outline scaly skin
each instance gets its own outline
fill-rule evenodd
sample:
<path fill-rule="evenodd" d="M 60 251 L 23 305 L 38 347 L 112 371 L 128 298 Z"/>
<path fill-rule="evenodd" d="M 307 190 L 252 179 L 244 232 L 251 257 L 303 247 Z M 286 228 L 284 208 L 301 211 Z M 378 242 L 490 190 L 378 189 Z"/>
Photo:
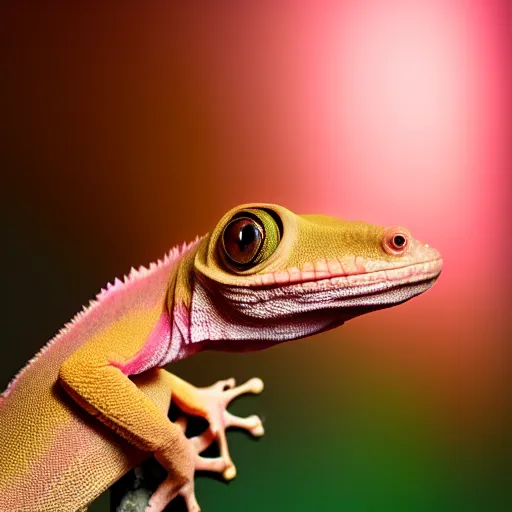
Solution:
<path fill-rule="evenodd" d="M 437 251 L 417 241 L 403 228 L 383 228 L 359 222 L 347 222 L 324 216 L 298 216 L 279 206 L 264 203 L 238 206 L 223 217 L 212 233 L 179 250 L 175 249 L 164 260 L 108 287 L 24 368 L 0 398 L 0 510 L 35 511 L 73 511 L 85 506 L 126 472 L 153 453 L 170 475 L 151 498 L 148 511 L 160 511 L 178 494 L 185 498 L 189 511 L 199 510 L 194 494 L 194 470 L 205 469 L 222 472 L 227 479 L 237 474 L 226 447 L 225 429 L 234 424 L 261 436 L 263 430 L 258 417 L 236 418 L 225 411 L 230 400 L 238 394 L 261 391 L 262 383 L 257 378 L 237 388 L 228 381 L 202 391 L 159 368 L 204 349 L 243 351 L 258 349 L 332 328 L 360 314 L 403 302 L 429 289 L 441 271 L 442 262 Z M 169 421 L 166 415 L 172 392 L 173 399 L 184 412 L 206 417 L 211 428 L 198 439 L 187 440 L 180 425 Z M 198 454 L 215 439 L 220 443 L 221 457 L 207 460 Z"/>

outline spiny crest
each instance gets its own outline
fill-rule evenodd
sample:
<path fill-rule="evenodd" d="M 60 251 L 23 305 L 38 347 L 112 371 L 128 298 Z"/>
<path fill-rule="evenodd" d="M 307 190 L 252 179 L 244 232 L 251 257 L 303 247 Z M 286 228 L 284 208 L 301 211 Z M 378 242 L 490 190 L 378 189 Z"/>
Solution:
<path fill-rule="evenodd" d="M 124 276 L 123 280 L 116 278 L 113 283 L 109 282 L 89 304 L 83 306 L 82 310 L 75 314 L 73 318 L 63 326 L 53 338 L 44 345 L 34 357 L 30 359 L 27 363 L 10 382 L 4 392 L 0 394 L 0 406 L 24 371 L 39 359 L 48 350 L 69 332 L 103 301 L 112 294 L 117 292 L 129 286 L 133 283 L 150 275 L 164 266 L 177 262 L 182 256 L 196 245 L 203 238 L 198 236 L 193 242 L 189 243 L 184 242 L 181 246 L 175 246 L 161 259 L 156 262 L 150 264 L 148 269 L 141 265 L 137 271 L 134 267 L 130 270 L 129 274 Z"/>
<path fill-rule="evenodd" d="M 102 289 L 96 297 L 98 301 L 104 300 L 106 296 L 116 292 L 133 282 L 148 276 L 162 267 L 178 260 L 194 246 L 198 243 L 201 237 L 197 237 L 194 241 L 190 243 L 183 242 L 182 246 L 174 246 L 163 258 L 149 264 L 149 269 L 141 265 L 137 270 L 133 266 L 127 275 L 124 275 L 123 280 L 116 278 L 113 283 L 107 283 L 106 287 Z M 91 301 L 90 306 L 94 305 L 95 301 Z M 85 307 L 86 311 L 90 307 Z"/>

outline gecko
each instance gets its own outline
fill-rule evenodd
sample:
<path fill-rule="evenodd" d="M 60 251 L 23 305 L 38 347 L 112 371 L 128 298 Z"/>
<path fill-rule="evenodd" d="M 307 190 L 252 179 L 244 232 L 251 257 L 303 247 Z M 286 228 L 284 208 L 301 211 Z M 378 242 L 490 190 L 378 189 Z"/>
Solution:
<path fill-rule="evenodd" d="M 363 222 L 346 221 L 323 215 L 297 215 L 282 206 L 264 203 L 243 204 L 227 212 L 209 234 L 170 251 L 164 258 L 146 268 L 132 269 L 129 275 L 108 285 L 26 364 L 0 396 L 0 511 L 86 511 L 86 506 L 132 468 L 153 455 L 169 474 L 148 501 L 147 512 L 160 512 L 177 496 L 183 497 L 189 512 L 200 511 L 194 488 L 195 470 L 212 470 L 231 480 L 237 473 L 226 442 L 226 428 L 236 426 L 258 436 L 265 432 L 259 416 L 237 417 L 226 411 L 232 398 L 245 393 L 260 393 L 264 383 L 256 377 L 237 387 L 231 378 L 201 389 L 166 371 L 166 365 L 208 349 L 241 352 L 258 350 L 332 329 L 362 314 L 402 303 L 430 289 L 441 272 L 443 261 L 437 250 L 415 239 L 402 226 L 383 227 Z M 172 422 L 167 415 L 171 400 L 185 413 L 206 418 L 209 426 L 205 433 L 187 439 L 182 421 Z M 220 456 L 208 458 L 200 455 L 213 441 L 218 443 Z"/>

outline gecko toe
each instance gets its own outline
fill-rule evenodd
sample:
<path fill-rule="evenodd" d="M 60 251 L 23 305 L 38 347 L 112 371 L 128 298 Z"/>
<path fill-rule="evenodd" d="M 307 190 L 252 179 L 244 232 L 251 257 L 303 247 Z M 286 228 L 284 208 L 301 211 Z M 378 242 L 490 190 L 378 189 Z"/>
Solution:
<path fill-rule="evenodd" d="M 228 481 L 233 479 L 236 477 L 237 473 L 236 467 L 233 465 L 232 465 L 228 467 L 223 471 L 223 477 Z"/>

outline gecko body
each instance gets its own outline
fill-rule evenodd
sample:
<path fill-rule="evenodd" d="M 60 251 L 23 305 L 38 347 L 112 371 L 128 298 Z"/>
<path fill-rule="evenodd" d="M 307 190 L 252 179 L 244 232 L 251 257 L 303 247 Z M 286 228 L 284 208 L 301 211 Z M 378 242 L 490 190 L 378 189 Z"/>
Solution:
<path fill-rule="evenodd" d="M 212 232 L 190 244 L 174 249 L 162 260 L 109 285 L 23 368 L 0 397 L 0 510 L 33 511 L 73 511 L 81 509 L 133 467 L 152 455 L 170 474 L 152 496 L 147 511 L 160 512 L 176 495 L 184 496 L 189 512 L 200 510 L 194 495 L 194 473 L 197 469 L 221 472 L 228 480 L 237 474 L 226 445 L 225 428 L 238 425 L 259 436 L 264 432 L 259 417 L 238 418 L 225 410 L 230 400 L 241 393 L 262 391 L 262 382 L 257 378 L 237 387 L 231 379 L 201 390 L 162 369 L 168 364 L 206 349 L 237 351 L 257 350 L 331 329 L 356 316 L 405 301 L 427 290 L 441 273 L 442 261 L 438 251 L 413 239 L 405 228 L 384 228 L 360 222 L 349 222 L 321 215 L 299 216 L 278 205 L 254 203 L 235 207 L 222 218 Z M 186 439 L 183 423 L 170 421 L 167 416 L 171 397 L 184 412 L 207 418 L 210 428 L 198 438 Z M 219 443 L 221 456 L 209 459 L 199 455 L 213 440 Z"/>

